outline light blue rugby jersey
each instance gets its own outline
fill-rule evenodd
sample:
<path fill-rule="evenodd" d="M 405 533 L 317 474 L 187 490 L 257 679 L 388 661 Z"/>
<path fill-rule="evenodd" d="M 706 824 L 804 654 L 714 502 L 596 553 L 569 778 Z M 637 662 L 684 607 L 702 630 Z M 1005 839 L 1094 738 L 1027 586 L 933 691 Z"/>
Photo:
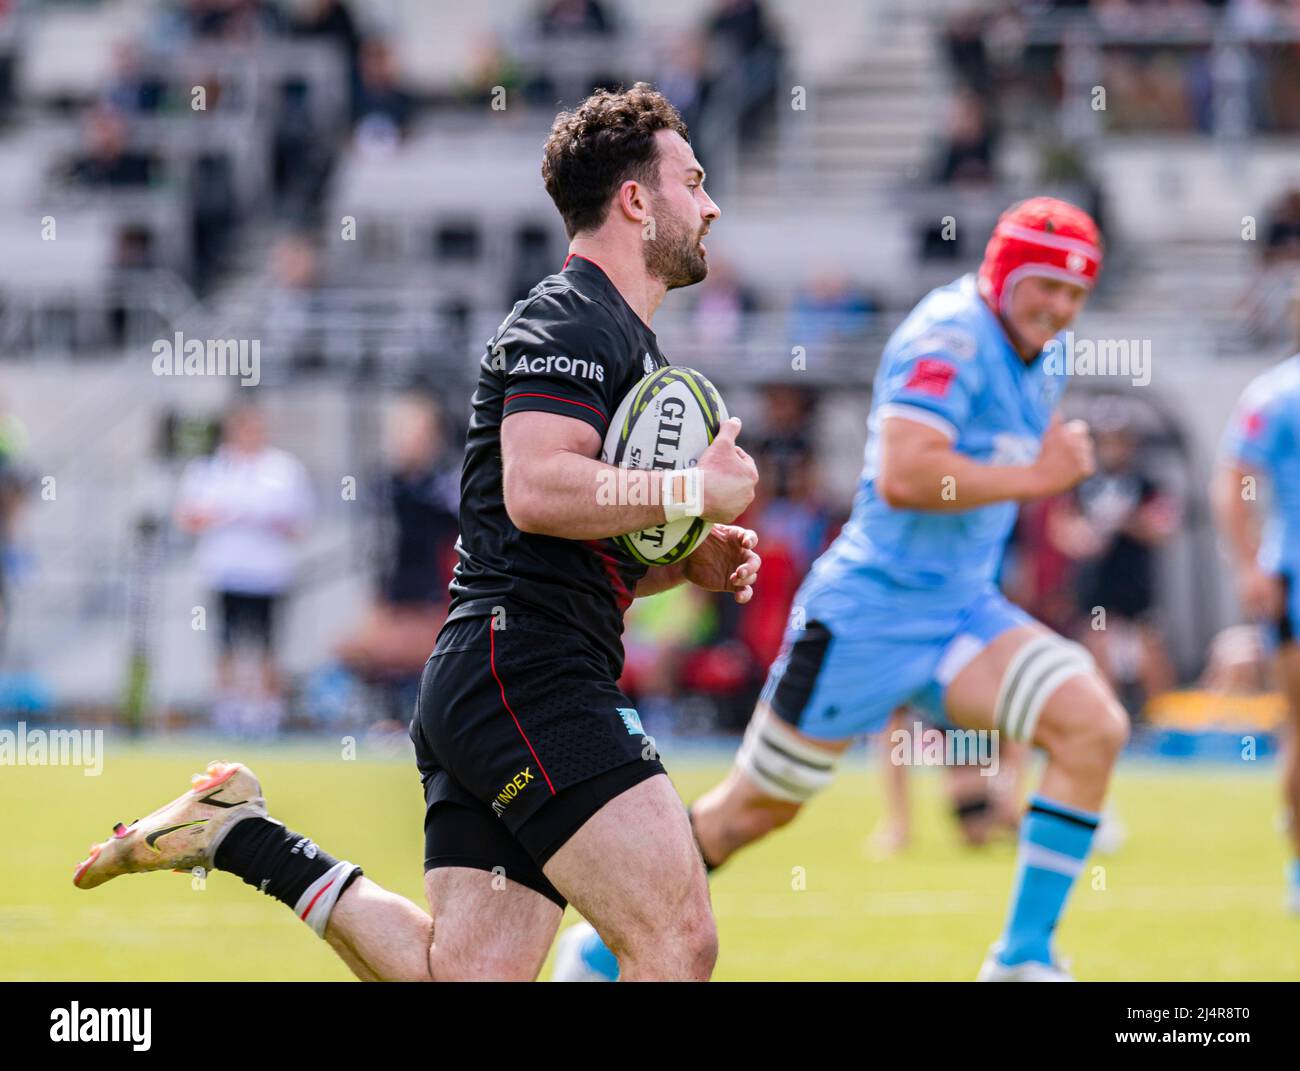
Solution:
<path fill-rule="evenodd" d="M 1064 371 L 1049 375 L 1043 354 L 1028 366 L 1013 348 L 1000 323 L 981 298 L 973 274 L 928 293 L 887 341 L 875 382 L 864 465 L 851 515 L 840 536 L 817 562 L 810 577 L 811 587 L 848 611 L 860 598 L 874 603 L 909 593 L 928 605 L 950 607 L 962 604 L 992 584 L 1019 509 L 1016 502 L 997 503 L 953 514 L 890 508 L 876 490 L 881 423 L 892 414 L 928 424 L 948 434 L 958 452 L 988 464 L 1028 464 L 1037 457 L 1043 435 L 1067 383 Z"/>
<path fill-rule="evenodd" d="M 1294 574 L 1300 571 L 1300 354 L 1296 354 L 1256 378 L 1242 395 L 1225 434 L 1222 449 L 1224 455 L 1263 475 L 1270 485 L 1271 508 L 1263 534 L 1258 560 L 1261 567 L 1271 571 L 1283 570 Z"/>

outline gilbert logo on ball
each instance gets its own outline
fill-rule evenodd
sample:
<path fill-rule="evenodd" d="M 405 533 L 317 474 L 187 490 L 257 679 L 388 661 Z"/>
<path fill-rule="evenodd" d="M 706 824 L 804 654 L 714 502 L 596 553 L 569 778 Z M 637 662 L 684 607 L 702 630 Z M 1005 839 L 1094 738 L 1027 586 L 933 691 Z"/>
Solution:
<path fill-rule="evenodd" d="M 632 388 L 616 410 L 605 439 L 601 460 L 621 468 L 664 471 L 692 468 L 729 415 L 717 390 L 704 375 L 692 369 L 670 366 L 653 371 Z M 631 557 L 649 566 L 677 563 L 695 550 L 711 529 L 713 524 L 698 517 L 683 517 L 642 531 L 615 537 L 614 542 Z M 626 496 L 619 494 L 616 501 L 624 501 Z"/>

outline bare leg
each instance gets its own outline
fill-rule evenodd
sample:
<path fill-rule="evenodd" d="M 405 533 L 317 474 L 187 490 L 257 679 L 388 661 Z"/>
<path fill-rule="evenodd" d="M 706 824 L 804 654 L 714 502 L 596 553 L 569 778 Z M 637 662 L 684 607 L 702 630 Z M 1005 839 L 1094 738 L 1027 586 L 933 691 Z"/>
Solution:
<path fill-rule="evenodd" d="M 1032 742 L 1047 752 L 1048 762 L 1040 787 L 1042 794 L 1055 801 L 1090 812 L 1100 812 L 1114 763 L 1127 738 L 1128 718 L 1110 690 L 1096 675 L 1079 675 L 1066 680 L 1052 695 L 1041 712 Z M 958 674 L 949 687 L 946 698 L 949 714 L 957 724 L 970 728 L 992 729 L 998 691 L 1007 666 L 1015 652 L 1040 629 L 1035 626 L 1024 626 L 1003 632 Z"/>
<path fill-rule="evenodd" d="M 1282 786 L 1283 798 L 1289 813 L 1289 832 L 1296 858 L 1300 858 L 1300 645 L 1288 644 L 1278 657 L 1280 681 L 1288 701 L 1288 723 L 1284 734 L 1282 764 Z"/>
<path fill-rule="evenodd" d="M 724 781 L 699 799 L 690 809 L 701 851 L 713 866 L 721 865 L 736 851 L 792 821 L 803 805 L 767 795 L 738 768 L 734 766 Z M 826 751 L 829 757 L 843 753 L 851 741 L 831 742 L 797 734 L 806 743 Z M 754 716 L 774 716 L 760 704 Z"/>
<path fill-rule="evenodd" d="M 908 792 L 908 771 L 904 764 L 893 761 L 889 734 L 902 726 L 902 709 L 893 712 L 885 731 L 879 736 L 883 765 L 885 812 L 871 840 L 874 851 L 881 857 L 891 856 L 905 849 L 910 842 L 911 822 L 910 802 Z"/>
<path fill-rule="evenodd" d="M 639 783 L 604 805 L 559 849 L 543 868 L 547 877 L 591 923 L 618 959 L 622 980 L 708 980 L 717 956 L 717 940 L 703 867 L 684 806 L 667 776 L 657 775 Z"/>
<path fill-rule="evenodd" d="M 531 980 L 538 974 L 563 914 L 557 904 L 529 888 L 479 869 L 451 867 L 434 869 L 426 874 L 426 890 L 433 912 L 432 916 L 405 898 L 387 890 L 363 876 L 351 885 L 333 909 L 325 939 L 359 979 L 366 981 Z"/>

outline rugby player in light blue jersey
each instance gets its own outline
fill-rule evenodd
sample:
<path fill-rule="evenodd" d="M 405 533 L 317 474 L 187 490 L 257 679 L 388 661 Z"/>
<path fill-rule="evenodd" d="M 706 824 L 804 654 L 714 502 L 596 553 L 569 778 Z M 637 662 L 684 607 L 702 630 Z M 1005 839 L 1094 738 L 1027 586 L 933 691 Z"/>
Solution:
<path fill-rule="evenodd" d="M 927 295 L 889 339 L 875 383 L 864 468 L 849 523 L 811 571 L 796 598 L 792 622 L 728 778 L 691 808 L 692 824 L 707 866 L 716 867 L 745 845 L 790 822 L 805 802 L 830 782 L 839 756 L 855 737 L 880 731 L 894 709 L 905 702 L 961 728 L 999 731 L 1006 738 L 1034 743 L 1048 754 L 1045 774 L 1021 824 L 1017 872 L 1005 929 L 978 972 L 981 980 L 1069 980 L 1052 948 L 1052 934 L 1091 848 L 1112 768 L 1128 737 L 1127 715 L 1080 646 L 1060 637 L 1006 601 L 994 577 L 1021 501 L 1063 493 L 1094 472 L 1092 442 L 1086 425 L 1055 416 L 1066 380 L 1045 353 L 1080 313 L 1101 267 L 1099 230 L 1086 212 L 1053 198 L 1034 198 L 1006 211 L 994 230 L 977 277 L 968 275 Z M 585 924 L 562 935 L 556 979 L 613 977 L 618 965 Z"/>
<path fill-rule="evenodd" d="M 1289 812 L 1289 830 L 1293 852 L 1286 879 L 1289 910 L 1300 914 L 1300 739 L 1300 569 L 1300 352 L 1256 378 L 1241 397 L 1224 438 L 1213 493 L 1216 518 L 1236 570 L 1245 615 L 1265 626 L 1277 655 L 1278 675 L 1288 703 L 1290 725 L 1283 747 L 1283 796 Z M 1257 518 L 1261 477 L 1271 501 L 1265 517 Z"/>

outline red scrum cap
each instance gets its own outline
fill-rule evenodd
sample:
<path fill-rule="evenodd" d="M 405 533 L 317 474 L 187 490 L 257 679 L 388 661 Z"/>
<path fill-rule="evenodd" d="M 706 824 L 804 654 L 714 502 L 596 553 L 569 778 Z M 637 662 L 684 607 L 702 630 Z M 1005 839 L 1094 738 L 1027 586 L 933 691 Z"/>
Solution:
<path fill-rule="evenodd" d="M 1027 275 L 1046 276 L 1091 289 L 1100 271 L 1103 253 L 1100 233 L 1093 219 L 1080 208 L 1052 197 L 1037 197 L 1015 204 L 1001 215 L 986 248 L 978 276 L 979 291 L 991 306 L 1004 314 L 1016 283 Z"/>

